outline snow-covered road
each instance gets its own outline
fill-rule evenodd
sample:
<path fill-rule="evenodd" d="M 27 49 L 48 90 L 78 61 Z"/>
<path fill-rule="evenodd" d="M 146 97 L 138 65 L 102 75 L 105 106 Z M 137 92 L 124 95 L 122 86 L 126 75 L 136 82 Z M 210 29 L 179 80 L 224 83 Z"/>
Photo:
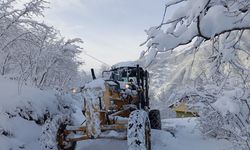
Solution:
<path fill-rule="evenodd" d="M 233 149 L 233 146 L 225 140 L 220 140 L 206 137 L 201 134 L 198 129 L 197 122 L 196 118 L 186 118 L 182 119 L 169 119 L 163 120 L 163 129 L 170 129 L 175 133 L 175 137 L 168 132 L 164 131 L 152 130 L 152 150 L 228 150 Z M 96 140 L 90 140 L 78 142 L 77 150 L 127 150 L 127 142 L 118 140 L 109 140 L 100 139 Z"/>
<path fill-rule="evenodd" d="M 97 140 L 89 140 L 81 142 L 78 142 L 78 145 L 76 150 L 127 150 L 127 141 L 106 139 L 99 139 Z M 154 130 L 153 129 L 152 135 L 152 149 L 155 150 L 165 150 L 167 146 L 162 140 L 153 140 L 154 139 L 159 139 L 156 137 L 160 135 L 160 136 L 168 139 L 168 138 L 172 136 L 167 132 L 160 131 Z"/>

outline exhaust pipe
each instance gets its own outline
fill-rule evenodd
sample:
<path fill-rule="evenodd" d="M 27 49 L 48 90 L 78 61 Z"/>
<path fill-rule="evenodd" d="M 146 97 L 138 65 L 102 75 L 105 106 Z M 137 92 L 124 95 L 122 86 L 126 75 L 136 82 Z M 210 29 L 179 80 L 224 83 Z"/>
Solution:
<path fill-rule="evenodd" d="M 93 68 L 91 68 L 91 72 L 93 80 L 97 79 L 96 78 L 95 73 Z"/>

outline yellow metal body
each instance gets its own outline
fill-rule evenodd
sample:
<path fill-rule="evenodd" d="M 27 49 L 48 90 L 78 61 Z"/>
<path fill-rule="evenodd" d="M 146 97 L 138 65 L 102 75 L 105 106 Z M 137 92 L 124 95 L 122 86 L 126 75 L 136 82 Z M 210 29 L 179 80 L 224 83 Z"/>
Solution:
<path fill-rule="evenodd" d="M 131 112 L 129 109 L 124 109 L 123 106 L 129 104 L 129 102 L 135 105 L 139 103 L 139 99 L 137 95 L 129 99 L 128 98 L 122 99 L 121 93 L 119 93 L 114 90 L 107 84 L 104 92 L 103 93 L 103 97 L 101 98 L 102 102 L 104 105 L 102 110 L 98 109 L 94 107 L 95 112 L 99 112 L 99 117 L 101 126 L 101 131 L 103 132 L 109 130 L 122 131 L 126 131 L 128 122 L 127 120 L 122 120 L 110 119 L 107 115 L 108 110 L 112 110 L 113 109 L 117 111 L 111 115 L 113 118 L 118 117 L 128 118 Z M 78 127 L 74 129 L 66 129 L 64 132 L 64 139 L 63 137 L 61 141 L 61 142 L 65 141 L 70 142 L 74 142 L 83 140 L 92 139 L 91 135 L 89 134 L 88 133 L 88 125 L 87 123 L 85 127 Z M 79 132 L 83 133 L 81 137 L 73 138 L 65 138 L 68 135 L 72 133 L 77 133 L 75 132 Z M 113 137 L 111 138 L 122 140 L 126 140 L 126 137 Z M 91 116 L 90 112 L 85 112 L 85 115 L 88 115 L 90 119 L 92 117 Z M 109 138 L 107 137 L 102 137 L 100 136 L 96 138 Z"/>

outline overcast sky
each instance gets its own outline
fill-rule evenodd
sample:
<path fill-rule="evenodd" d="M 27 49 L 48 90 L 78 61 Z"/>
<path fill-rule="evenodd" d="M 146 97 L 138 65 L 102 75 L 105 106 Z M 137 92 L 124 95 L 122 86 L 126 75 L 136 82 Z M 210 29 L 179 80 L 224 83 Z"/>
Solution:
<path fill-rule="evenodd" d="M 145 41 L 146 37 L 144 30 L 152 26 L 158 25 L 161 21 L 164 8 L 164 0 L 51 0 L 50 9 L 46 10 L 45 16 L 45 20 L 49 25 L 53 25 L 55 28 L 60 30 L 61 35 L 67 38 L 72 38 L 79 37 L 84 41 L 83 48 L 88 54 L 92 55 L 106 63 L 112 65 L 118 62 L 123 61 L 135 60 L 138 58 L 140 53 L 146 47 L 139 47 L 140 44 Z M 99 68 L 101 64 L 98 62 L 85 55 L 81 55 L 81 57 L 86 63 L 83 69 L 88 69 L 92 67 Z"/>

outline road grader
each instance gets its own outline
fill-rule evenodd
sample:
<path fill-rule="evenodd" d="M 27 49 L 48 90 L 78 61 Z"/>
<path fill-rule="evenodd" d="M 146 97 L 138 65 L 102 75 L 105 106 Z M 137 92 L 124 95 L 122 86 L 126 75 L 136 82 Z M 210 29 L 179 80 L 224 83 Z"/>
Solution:
<path fill-rule="evenodd" d="M 105 71 L 102 73 L 104 84 L 104 88 L 100 89 L 87 87 L 83 87 L 80 91 L 83 95 L 85 103 L 83 114 L 86 119 L 83 125 L 78 126 L 61 125 L 57 133 L 58 150 L 71 150 L 75 149 L 76 143 L 78 141 L 93 139 L 105 138 L 121 140 L 127 140 L 129 150 L 151 150 L 151 129 L 161 129 L 161 122 L 159 109 L 150 110 L 149 91 L 149 73 L 137 64 L 133 66 L 120 66 L 112 67 L 110 71 Z M 91 70 L 94 81 L 97 80 L 93 69 Z"/>

